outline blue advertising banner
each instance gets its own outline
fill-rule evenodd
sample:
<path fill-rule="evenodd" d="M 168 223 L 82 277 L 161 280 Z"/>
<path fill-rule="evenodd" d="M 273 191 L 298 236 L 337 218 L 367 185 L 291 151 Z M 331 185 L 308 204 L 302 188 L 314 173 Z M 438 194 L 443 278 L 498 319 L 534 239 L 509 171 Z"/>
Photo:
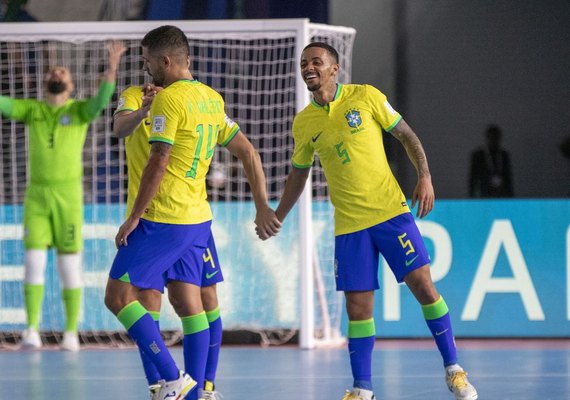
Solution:
<path fill-rule="evenodd" d="M 570 200 L 511 200 L 479 201 L 467 200 L 462 201 L 439 201 L 430 215 L 418 223 L 432 258 L 432 277 L 449 306 L 456 336 L 469 337 L 570 337 Z M 382 274 L 383 288 L 376 298 L 375 317 L 378 335 L 385 337 L 402 337 L 427 336 L 428 332 L 420 310 L 406 286 L 397 286 L 385 265 Z"/>
<path fill-rule="evenodd" d="M 456 337 L 570 337 L 570 200 L 440 200 L 428 218 L 417 221 L 431 256 L 433 280 L 449 306 Z M 288 217 L 279 236 L 263 242 L 255 237 L 253 221 L 256 211 L 251 203 L 229 202 L 212 204 L 215 219 L 213 230 L 225 280 L 218 290 L 226 329 L 252 327 L 268 329 L 299 327 L 298 224 L 296 210 Z M 113 239 L 125 211 L 117 205 L 86 205 L 85 210 L 83 265 L 85 286 L 80 330 L 122 330 L 114 316 L 103 306 L 104 287 L 115 252 Z M 22 283 L 23 277 L 23 252 L 20 206 L 1 206 L 0 211 L 0 331 L 21 330 L 25 325 Z M 429 337 L 420 308 L 405 285 L 398 285 L 383 261 L 379 270 L 381 289 L 376 293 L 375 318 L 378 337 Z M 334 290 L 333 261 L 333 210 L 328 202 L 316 202 L 313 207 L 314 233 L 324 292 L 320 294 L 336 312 L 342 309 L 342 298 Z M 64 325 L 59 283 L 55 267 L 56 255 L 49 254 L 41 329 L 60 331 Z M 169 307 L 164 306 L 160 325 L 166 329 L 178 329 L 181 323 Z"/>

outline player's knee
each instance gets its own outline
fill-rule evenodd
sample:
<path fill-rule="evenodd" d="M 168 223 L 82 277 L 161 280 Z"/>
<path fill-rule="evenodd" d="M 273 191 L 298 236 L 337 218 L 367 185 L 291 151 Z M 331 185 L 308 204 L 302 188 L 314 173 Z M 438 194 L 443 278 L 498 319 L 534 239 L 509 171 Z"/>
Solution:
<path fill-rule="evenodd" d="M 109 309 L 114 315 L 118 314 L 117 305 L 116 299 L 108 292 L 106 292 L 104 299 L 104 303 L 108 310 Z"/>
<path fill-rule="evenodd" d="M 433 284 L 429 283 L 430 284 L 425 284 L 416 286 L 414 290 L 414 296 L 416 297 L 420 304 L 425 305 L 432 304 L 439 300 L 440 295 L 436 289 Z"/>
<path fill-rule="evenodd" d="M 106 307 L 116 316 L 125 306 L 129 304 L 129 302 L 124 295 L 123 295 L 118 291 L 113 289 L 112 285 L 108 285 L 105 293 L 104 302 Z"/>
<path fill-rule="evenodd" d="M 205 310 L 209 311 L 213 310 L 218 307 L 218 300 L 216 290 L 216 285 L 210 286 L 201 288 L 201 298 L 203 306 Z"/>

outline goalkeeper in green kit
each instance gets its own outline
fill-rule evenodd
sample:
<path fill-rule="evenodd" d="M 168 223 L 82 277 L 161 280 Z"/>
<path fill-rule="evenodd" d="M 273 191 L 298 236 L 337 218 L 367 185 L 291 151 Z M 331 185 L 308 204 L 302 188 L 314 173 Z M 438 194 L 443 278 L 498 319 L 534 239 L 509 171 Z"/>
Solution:
<path fill-rule="evenodd" d="M 28 128 L 28 185 L 25 195 L 23 212 L 25 263 L 24 294 L 28 325 L 22 336 L 21 348 L 36 349 L 42 346 L 39 330 L 47 262 L 47 250 L 53 246 L 57 251 L 57 268 L 61 283 L 66 316 L 65 332 L 61 344 L 62 350 L 79 351 L 79 341 L 77 330 L 81 299 L 82 277 L 82 251 L 83 194 L 82 179 L 83 175 L 82 152 L 89 124 L 106 108 L 114 92 L 117 70 L 121 56 L 127 50 L 121 41 L 109 41 L 108 46 L 108 65 L 96 96 L 83 100 L 69 99 L 74 87 L 70 71 L 64 67 L 54 67 L 49 70 L 44 81 L 45 99 L 16 99 L 0 96 L 0 111 L 5 117 L 25 123 Z"/>

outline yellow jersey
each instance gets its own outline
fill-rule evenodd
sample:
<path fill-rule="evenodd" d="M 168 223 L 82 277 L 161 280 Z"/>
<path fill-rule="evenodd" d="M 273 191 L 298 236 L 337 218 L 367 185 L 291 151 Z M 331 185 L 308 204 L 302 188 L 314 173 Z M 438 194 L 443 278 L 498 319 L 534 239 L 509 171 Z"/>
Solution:
<path fill-rule="evenodd" d="M 149 158 L 150 148 L 148 141 L 150 129 L 150 118 L 145 118 L 130 135 L 125 138 L 125 148 L 127 167 L 127 175 L 128 183 L 126 216 L 130 215 L 135 200 L 138 193 L 142 172 Z M 134 112 L 142 106 L 142 98 L 143 96 L 142 87 L 138 86 L 131 86 L 122 92 L 119 98 L 117 107 L 115 114 L 122 111 L 130 111 Z"/>
<path fill-rule="evenodd" d="M 335 208 L 335 235 L 341 235 L 365 229 L 410 211 L 404 195 L 389 166 L 383 143 L 382 129 L 388 132 L 401 120 L 401 115 L 391 107 L 385 95 L 370 85 L 346 85 L 338 84 L 334 99 L 324 107 L 313 101 L 294 118 L 293 133 L 295 147 L 292 159 L 293 166 L 299 168 L 310 168 L 314 161 L 314 154 L 318 154 L 329 188 L 331 201 Z"/>
<path fill-rule="evenodd" d="M 197 81 L 181 80 L 172 84 L 157 94 L 153 102 L 149 119 L 143 121 L 125 142 L 129 175 L 127 211 L 129 214 L 139 189 L 141 174 L 147 162 L 150 151 L 150 142 L 159 141 L 172 144 L 170 160 L 158 192 L 142 217 L 153 222 L 177 224 L 195 224 L 211 220 L 212 215 L 207 201 L 205 179 L 216 145 L 226 146 L 240 129 L 238 125 L 225 115 L 223 99 L 216 91 Z M 136 102 L 136 96 L 140 98 L 138 108 L 142 103 L 141 87 L 130 87 L 122 94 L 125 98 L 122 110 L 130 109 Z M 121 107 L 122 100 L 118 100 Z"/>

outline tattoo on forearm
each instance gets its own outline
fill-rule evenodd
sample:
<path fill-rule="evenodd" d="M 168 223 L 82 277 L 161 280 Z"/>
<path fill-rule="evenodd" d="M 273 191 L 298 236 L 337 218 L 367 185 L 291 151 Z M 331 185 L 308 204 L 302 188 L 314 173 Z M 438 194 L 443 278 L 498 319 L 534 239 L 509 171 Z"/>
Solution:
<path fill-rule="evenodd" d="M 403 145 L 410 159 L 416 168 L 419 176 L 429 175 L 429 169 L 426 155 L 420 140 L 410 127 L 402 120 L 392 131 L 392 133 Z"/>
<path fill-rule="evenodd" d="M 152 143 L 151 152 L 152 152 L 164 157 L 168 156 L 172 147 L 171 145 L 166 143 L 160 142 L 154 142 Z"/>

